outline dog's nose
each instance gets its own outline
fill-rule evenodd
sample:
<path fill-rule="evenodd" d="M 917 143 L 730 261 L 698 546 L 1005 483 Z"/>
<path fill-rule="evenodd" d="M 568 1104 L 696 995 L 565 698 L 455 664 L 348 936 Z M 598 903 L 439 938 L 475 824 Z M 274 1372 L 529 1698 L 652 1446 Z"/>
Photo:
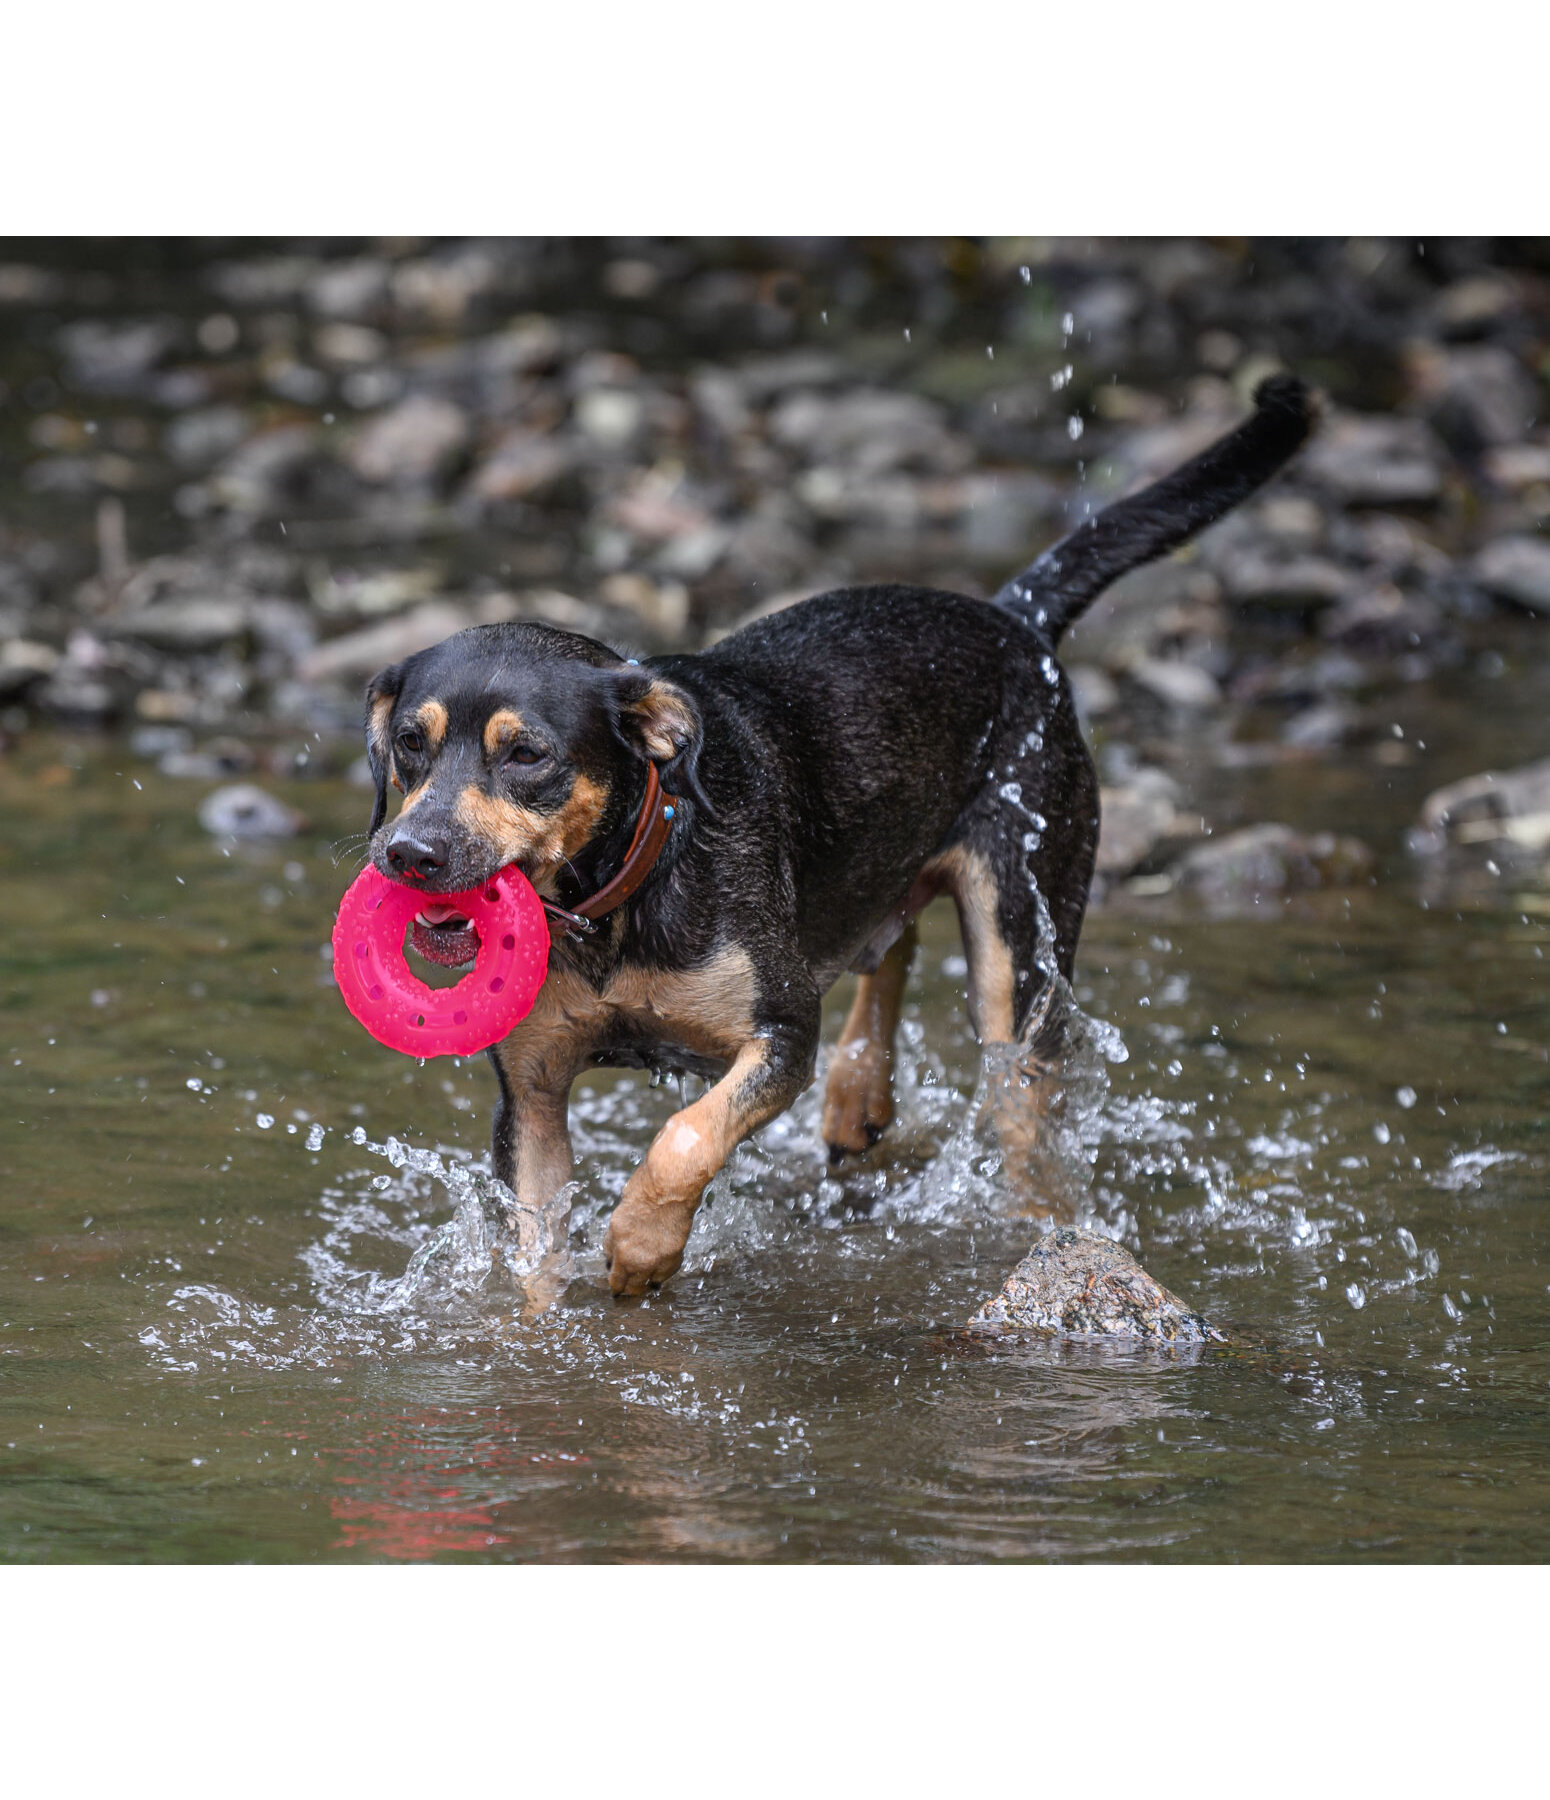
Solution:
<path fill-rule="evenodd" d="M 387 859 L 396 873 L 420 880 L 428 880 L 445 868 L 448 859 L 446 842 L 442 840 L 428 841 L 404 835 L 395 835 L 386 846 Z"/>

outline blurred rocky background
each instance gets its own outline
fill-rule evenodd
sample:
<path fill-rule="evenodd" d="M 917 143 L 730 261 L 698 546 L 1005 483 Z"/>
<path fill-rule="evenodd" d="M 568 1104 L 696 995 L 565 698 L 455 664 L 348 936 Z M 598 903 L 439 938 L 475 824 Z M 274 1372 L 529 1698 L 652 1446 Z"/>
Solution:
<path fill-rule="evenodd" d="M 1550 240 L 960 239 L 0 240 L 0 733 L 113 731 L 168 776 L 241 785 L 204 796 L 212 831 L 284 834 L 289 813 L 263 781 L 358 767 L 361 685 L 376 668 L 473 622 L 539 617 L 636 653 L 702 646 L 749 618 L 835 584 L 897 577 L 984 594 L 1087 511 L 1180 461 L 1236 421 L 1260 375 L 1288 365 L 1329 396 L 1326 425 L 1289 475 L 1183 555 L 1127 579 L 1073 632 L 1065 653 L 1105 776 L 1104 880 L 1145 891 L 1253 892 L 1371 880 L 1374 852 L 1358 839 L 1214 810 L 1212 771 L 1399 768 L 1422 753 L 1425 735 L 1396 723 L 1395 694 L 1550 664 Z M 1408 853 L 1542 858 L 1550 844 L 1550 768 L 1429 799 Z"/>

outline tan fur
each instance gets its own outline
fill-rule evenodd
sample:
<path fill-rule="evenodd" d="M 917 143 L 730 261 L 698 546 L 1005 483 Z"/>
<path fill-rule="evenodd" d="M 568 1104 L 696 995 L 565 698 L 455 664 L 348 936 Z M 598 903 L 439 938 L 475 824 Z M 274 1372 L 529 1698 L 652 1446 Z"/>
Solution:
<path fill-rule="evenodd" d="M 521 715 L 511 710 L 502 709 L 492 714 L 485 724 L 482 735 L 485 752 L 492 758 L 513 741 L 525 727 Z"/>
<path fill-rule="evenodd" d="M 554 814 L 544 814 L 491 794 L 475 783 L 463 789 L 453 813 L 458 827 L 486 847 L 493 860 L 502 865 L 521 859 L 529 868 L 535 885 L 540 888 L 591 839 L 608 801 L 608 788 L 579 773 L 575 778 L 570 797 Z"/>
<path fill-rule="evenodd" d="M 449 720 L 446 707 L 440 701 L 430 700 L 423 703 L 409 721 L 418 727 L 425 737 L 428 750 L 432 756 L 437 754 L 445 741 Z"/>
<path fill-rule="evenodd" d="M 761 1081 L 768 1047 L 756 1038 L 744 1044 L 728 1073 L 706 1094 L 666 1122 L 627 1185 L 604 1238 L 611 1288 L 615 1294 L 634 1295 L 668 1278 L 679 1266 L 701 1195 L 740 1141 L 785 1108 L 791 1097 L 781 1085 Z"/>
<path fill-rule="evenodd" d="M 990 866 L 978 852 L 958 844 L 927 865 L 925 873 L 936 880 L 952 894 L 957 907 L 969 971 L 969 1010 L 980 1044 L 1012 1042 L 1015 1011 L 1015 979 L 1012 956 L 998 926 L 996 914 L 997 887 Z"/>
<path fill-rule="evenodd" d="M 678 754 L 692 739 L 695 729 L 695 718 L 690 703 L 680 691 L 664 681 L 654 680 L 643 696 L 628 709 L 640 723 L 643 741 L 649 755 L 655 759 L 667 760 Z"/>
<path fill-rule="evenodd" d="M 514 1094 L 535 1090 L 564 1093 L 586 1064 L 591 1049 L 606 1039 L 620 1021 L 641 1027 L 700 1056 L 731 1064 L 752 1034 L 756 991 L 753 964 L 741 947 L 723 950 L 698 968 L 673 972 L 628 965 L 620 968 L 601 992 L 563 963 L 554 964 L 531 1012 L 494 1050 Z"/>
<path fill-rule="evenodd" d="M 1014 1042 L 1015 973 L 1012 955 L 996 921 L 996 882 L 983 856 L 963 846 L 956 846 L 927 867 L 955 898 L 969 967 L 969 1009 L 980 1043 L 990 1051 L 986 1114 L 1002 1154 L 1005 1181 L 1025 1213 L 1035 1218 L 1065 1221 L 1075 1216 L 1079 1195 L 1055 1149 L 1051 1123 L 1066 1099 L 1059 1073 Z M 1026 1045 L 1037 1026 L 1031 1020 L 1022 1040 Z"/>
<path fill-rule="evenodd" d="M 852 1008 L 836 1045 L 826 1084 L 821 1136 L 832 1150 L 862 1155 L 893 1118 L 892 1076 L 894 1061 L 894 1042 L 907 976 L 918 938 L 913 920 L 883 958 L 876 972 L 859 976 Z"/>
<path fill-rule="evenodd" d="M 553 967 L 530 1014 L 493 1050 L 507 1086 L 518 1099 L 513 1146 L 516 1190 L 524 1203 L 536 1207 L 552 1199 L 570 1176 L 571 1154 L 566 1115 L 568 1089 L 595 1049 L 622 1020 L 709 1059 L 729 1064 L 728 1073 L 705 1096 L 668 1122 L 627 1188 L 608 1231 L 615 1292 L 638 1292 L 676 1269 L 702 1191 L 736 1143 L 789 1102 L 790 1095 L 772 1099 L 766 1112 L 739 1102 L 748 1078 L 762 1063 L 765 1046 L 752 1036 L 756 988 L 752 960 L 742 948 L 728 948 L 695 969 L 671 972 L 630 965 L 619 969 L 600 992 L 564 964 Z M 687 1121 L 693 1140 L 673 1128 Z"/>

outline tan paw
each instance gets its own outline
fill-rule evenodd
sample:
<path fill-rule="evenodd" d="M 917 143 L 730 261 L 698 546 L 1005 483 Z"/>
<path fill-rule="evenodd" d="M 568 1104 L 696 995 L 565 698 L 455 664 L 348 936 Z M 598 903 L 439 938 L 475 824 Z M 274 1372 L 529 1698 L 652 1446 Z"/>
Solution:
<path fill-rule="evenodd" d="M 893 1118 L 892 1084 L 887 1059 L 863 1043 L 838 1046 L 828 1074 L 821 1129 L 831 1163 L 837 1163 L 847 1154 L 862 1155 L 876 1142 Z"/>
<path fill-rule="evenodd" d="M 694 1208 L 632 1200 L 627 1196 L 615 1207 L 603 1244 L 611 1291 L 617 1296 L 637 1296 L 670 1278 L 679 1268 L 692 1223 Z"/>

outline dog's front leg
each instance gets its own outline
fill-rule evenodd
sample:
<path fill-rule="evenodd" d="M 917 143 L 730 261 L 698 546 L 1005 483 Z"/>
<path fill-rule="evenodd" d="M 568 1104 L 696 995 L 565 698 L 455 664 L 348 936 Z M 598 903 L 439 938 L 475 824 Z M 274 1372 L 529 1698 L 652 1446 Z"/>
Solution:
<path fill-rule="evenodd" d="M 745 1043 L 726 1075 L 696 1102 L 674 1115 L 657 1135 L 615 1209 L 603 1243 L 611 1290 L 617 1295 L 637 1295 L 668 1278 L 679 1268 L 696 1210 L 704 1190 L 742 1139 L 787 1108 L 811 1079 L 819 1032 L 816 999 L 810 1024 L 800 1030 L 756 1036 Z"/>
<path fill-rule="evenodd" d="M 530 1060 L 513 1056 L 507 1042 L 493 1047 L 489 1055 L 499 1083 L 492 1135 L 492 1165 L 495 1176 L 513 1190 L 522 1206 L 537 1210 L 551 1202 L 571 1178 L 572 1150 L 568 1124 L 569 1079 L 557 1079 L 532 1086 L 533 1071 Z"/>

